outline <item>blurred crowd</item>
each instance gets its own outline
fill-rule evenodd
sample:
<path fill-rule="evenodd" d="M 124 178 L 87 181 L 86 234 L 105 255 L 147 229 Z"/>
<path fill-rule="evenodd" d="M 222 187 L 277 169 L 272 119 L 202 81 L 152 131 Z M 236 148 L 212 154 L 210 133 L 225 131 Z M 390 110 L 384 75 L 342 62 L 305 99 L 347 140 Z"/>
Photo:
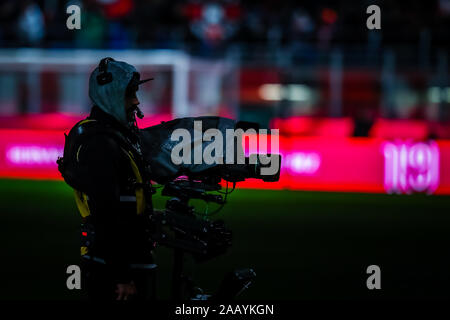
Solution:
<path fill-rule="evenodd" d="M 410 1 L 406 2 L 388 1 L 360 1 L 351 5 L 349 1 L 329 1 L 229 0 L 189 0 L 185 1 L 141 0 L 86 0 L 72 1 L 50 0 L 1 0 L 0 5 L 0 47 L 40 47 L 119 48 L 185 48 L 194 47 L 204 51 L 213 50 L 220 50 L 234 44 L 256 44 L 264 46 L 279 46 L 303 43 L 317 48 L 326 48 L 334 44 L 355 44 L 367 42 L 368 32 L 366 25 L 367 14 L 365 9 L 372 4 L 380 5 L 382 16 L 382 41 L 387 44 L 412 43 L 418 42 L 425 32 L 433 45 L 446 46 L 450 35 L 450 0 Z M 81 30 L 71 31 L 66 28 L 67 13 L 66 8 L 72 4 L 80 5 L 81 11 Z"/>

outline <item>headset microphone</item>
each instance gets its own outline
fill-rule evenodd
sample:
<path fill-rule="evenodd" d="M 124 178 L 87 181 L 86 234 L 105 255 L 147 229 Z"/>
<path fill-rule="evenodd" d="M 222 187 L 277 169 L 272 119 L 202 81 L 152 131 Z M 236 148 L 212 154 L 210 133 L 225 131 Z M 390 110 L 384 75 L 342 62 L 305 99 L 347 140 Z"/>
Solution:
<path fill-rule="evenodd" d="M 135 106 L 135 108 L 136 116 L 140 119 L 142 119 L 144 117 L 144 113 L 137 107 L 139 106 Z"/>

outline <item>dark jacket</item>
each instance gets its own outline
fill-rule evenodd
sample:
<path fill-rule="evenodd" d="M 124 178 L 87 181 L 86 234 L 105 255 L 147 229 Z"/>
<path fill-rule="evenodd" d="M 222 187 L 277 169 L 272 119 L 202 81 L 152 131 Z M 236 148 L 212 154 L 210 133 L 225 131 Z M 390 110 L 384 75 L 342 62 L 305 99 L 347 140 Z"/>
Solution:
<path fill-rule="evenodd" d="M 144 181 L 150 181 L 144 162 L 139 153 L 140 144 L 137 135 L 131 130 L 119 123 L 116 119 L 99 108 L 94 106 L 88 119 L 97 121 L 90 122 L 91 129 L 100 128 L 106 128 L 124 138 L 125 143 L 119 141 L 116 136 L 102 130 L 98 130 L 79 143 L 75 143 L 76 155 L 70 155 L 76 158 L 76 165 L 74 171 L 79 173 L 76 177 L 78 188 L 88 196 L 90 215 L 84 222 L 93 227 L 95 234 L 89 249 L 89 257 L 94 257 L 105 260 L 105 265 L 117 284 L 131 281 L 130 264 L 152 262 L 151 251 L 152 247 L 148 232 L 150 227 L 149 216 L 152 210 L 151 201 L 151 190 L 145 187 L 147 211 L 143 214 L 137 214 L 136 202 L 131 199 L 135 196 L 136 175 L 132 168 L 129 154 L 131 153 Z"/>

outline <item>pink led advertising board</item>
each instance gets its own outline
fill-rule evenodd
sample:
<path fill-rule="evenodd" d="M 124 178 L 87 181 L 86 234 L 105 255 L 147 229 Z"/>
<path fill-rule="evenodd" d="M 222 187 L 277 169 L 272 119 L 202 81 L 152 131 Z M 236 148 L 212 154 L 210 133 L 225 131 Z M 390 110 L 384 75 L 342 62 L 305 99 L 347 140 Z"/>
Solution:
<path fill-rule="evenodd" d="M 305 190 L 409 194 L 419 192 L 431 194 L 450 194 L 450 167 L 446 164 L 450 163 L 450 140 L 415 141 L 411 140 L 387 140 L 371 138 L 279 137 L 279 153 L 283 156 L 280 181 L 275 183 L 263 183 L 250 180 L 239 184 L 241 187 L 256 188 Z M 48 179 L 61 179 L 56 163 L 56 158 L 63 153 L 64 133 L 59 131 L 27 130 L 17 130 L 1 129 L 0 134 L 0 177 L 13 178 Z M 246 150 L 255 153 L 254 149 Z"/>

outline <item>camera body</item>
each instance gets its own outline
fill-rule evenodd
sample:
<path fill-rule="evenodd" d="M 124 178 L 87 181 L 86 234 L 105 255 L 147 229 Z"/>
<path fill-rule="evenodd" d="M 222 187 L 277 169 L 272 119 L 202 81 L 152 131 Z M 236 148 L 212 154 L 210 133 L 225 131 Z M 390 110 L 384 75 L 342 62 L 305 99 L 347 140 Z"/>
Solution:
<path fill-rule="evenodd" d="M 253 154 L 246 157 L 243 145 L 244 137 L 252 135 L 255 139 L 260 126 L 255 123 L 241 121 L 237 122 L 231 119 L 220 117 L 188 117 L 165 122 L 158 125 L 139 130 L 143 156 L 152 169 L 151 175 L 153 180 L 163 184 L 170 182 L 180 176 L 186 176 L 203 180 L 210 178 L 223 179 L 230 182 L 236 182 L 243 181 L 248 178 L 255 178 L 269 182 L 278 180 L 281 166 L 281 156 L 276 154 Z M 269 166 L 271 160 L 277 165 L 274 171 L 268 174 L 262 174 L 263 168 Z"/>
<path fill-rule="evenodd" d="M 211 213 L 200 216 L 188 202 L 193 198 L 220 205 L 216 213 L 226 204 L 229 182 L 233 183 L 233 191 L 237 183 L 253 177 L 268 182 L 279 180 L 281 159 L 281 155 L 252 155 L 245 157 L 242 145 L 244 130 L 255 134 L 260 127 L 254 123 L 236 121 L 220 117 L 198 117 L 177 119 L 139 130 L 142 154 L 150 169 L 149 176 L 155 181 L 163 185 L 161 195 L 171 197 L 166 203 L 165 210 L 155 210 L 151 215 L 152 229 L 150 234 L 154 242 L 174 249 L 173 299 L 186 299 L 185 286 L 191 287 L 189 296 L 194 297 L 192 281 L 183 275 L 183 254 L 190 253 L 196 261 L 204 261 L 225 253 L 232 244 L 232 231 L 225 226 L 224 221 L 210 219 Z M 248 286 L 255 275 L 251 268 L 231 273 L 244 276 L 235 277 L 237 281 L 227 281 L 214 296 L 232 298 Z M 198 150 L 208 150 L 219 138 L 226 136 L 225 142 L 214 149 L 215 156 L 222 155 L 217 162 L 198 161 Z M 262 169 L 269 164 L 264 157 L 273 157 L 279 165 L 276 171 L 269 175 L 262 174 Z M 174 150 L 179 147 L 181 142 L 184 153 L 183 161 L 174 158 Z M 216 139 L 202 139 L 215 129 Z M 221 181 L 226 181 L 226 191 L 222 192 Z M 226 135 L 231 131 L 235 132 L 239 129 L 241 134 Z M 178 137 L 185 136 L 184 141 L 180 142 Z"/>

